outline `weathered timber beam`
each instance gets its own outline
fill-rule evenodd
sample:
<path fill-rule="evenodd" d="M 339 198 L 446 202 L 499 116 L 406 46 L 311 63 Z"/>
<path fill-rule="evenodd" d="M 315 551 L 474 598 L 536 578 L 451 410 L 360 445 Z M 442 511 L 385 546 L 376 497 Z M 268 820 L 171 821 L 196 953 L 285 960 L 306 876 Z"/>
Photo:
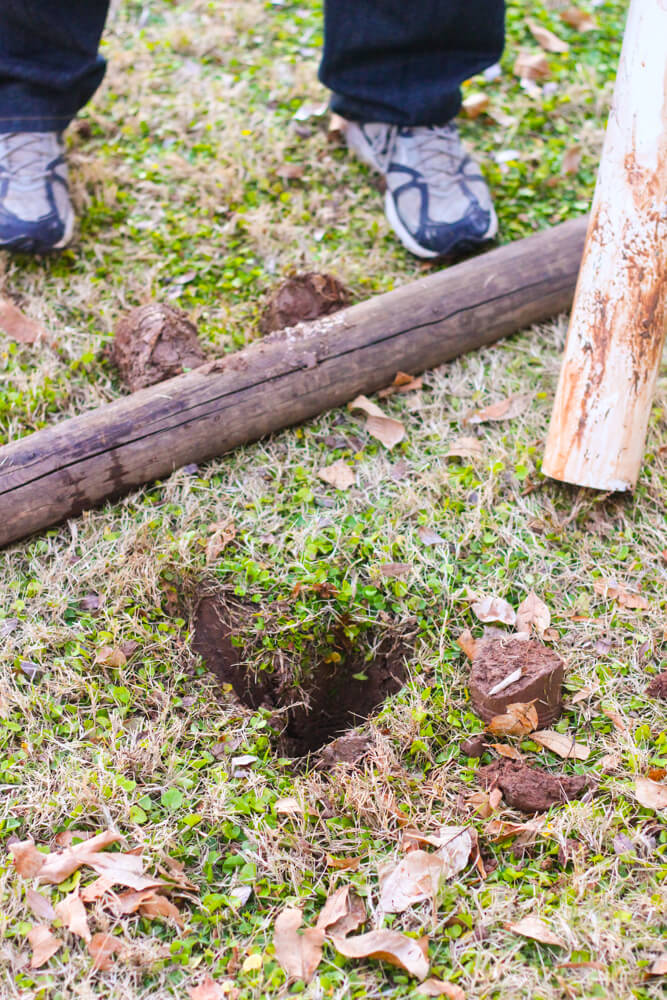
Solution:
<path fill-rule="evenodd" d="M 438 272 L 314 322 L 283 330 L 237 353 L 21 439 L 0 448 L 0 545 L 8 544 L 147 483 L 166 476 L 184 464 L 204 461 L 343 404 L 361 393 L 371 393 L 391 382 L 398 370 L 419 373 L 570 308 L 585 237 L 586 219 L 571 221 Z"/>

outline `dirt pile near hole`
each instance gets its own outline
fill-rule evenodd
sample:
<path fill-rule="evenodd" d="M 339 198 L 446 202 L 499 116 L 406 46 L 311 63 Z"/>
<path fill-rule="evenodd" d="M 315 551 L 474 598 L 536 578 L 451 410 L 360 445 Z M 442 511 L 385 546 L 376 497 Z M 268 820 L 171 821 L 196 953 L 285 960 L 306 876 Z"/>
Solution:
<path fill-rule="evenodd" d="M 334 740 L 341 743 L 339 755 L 334 745 L 331 750 L 332 761 L 358 759 L 369 749 L 363 738 L 336 740 L 347 730 L 361 724 L 387 697 L 400 690 L 405 678 L 404 658 L 409 648 L 406 643 L 392 635 L 380 643 L 374 658 L 366 662 L 363 650 L 350 650 L 341 643 L 340 662 L 329 662 L 307 654 L 301 656 L 302 668 L 298 686 L 294 679 L 296 675 L 288 665 L 280 670 L 255 672 L 248 667 L 240 641 L 246 633 L 249 621 L 263 611 L 261 607 L 238 602 L 226 596 L 203 596 L 196 608 L 192 649 L 202 657 L 208 668 L 222 683 L 231 684 L 239 699 L 251 709 L 262 707 L 284 710 L 276 717 L 285 724 L 280 740 L 280 750 L 287 756 L 301 757 L 317 750 Z"/>
<path fill-rule="evenodd" d="M 667 669 L 653 678 L 646 689 L 646 694 L 650 697 L 662 700 L 667 700 Z"/>
<path fill-rule="evenodd" d="M 325 273 L 309 272 L 288 278 L 270 295 L 264 310 L 260 323 L 260 329 L 265 334 L 294 325 L 302 321 L 309 321 L 332 313 L 349 304 L 349 292 L 333 275 Z"/>
<path fill-rule="evenodd" d="M 540 768 L 530 767 L 520 762 L 504 759 L 494 762 L 479 769 L 478 774 L 483 786 L 487 790 L 499 788 L 507 804 L 526 813 L 544 812 L 555 804 L 562 804 L 580 797 L 595 784 L 588 776 L 570 776 L 555 774 Z"/>
<path fill-rule="evenodd" d="M 183 311 L 158 303 L 151 303 L 132 310 L 121 318 L 116 327 L 110 355 L 126 385 L 132 392 L 180 374 L 187 369 L 199 367 L 206 358 L 198 340 L 196 328 Z"/>
<path fill-rule="evenodd" d="M 509 637 L 481 639 L 477 642 L 470 675 L 469 687 L 473 706 L 478 715 L 487 723 L 495 716 L 503 714 L 509 704 L 520 702 L 535 702 L 540 727 L 547 726 L 560 716 L 562 709 L 562 688 L 564 665 L 560 657 L 552 650 L 535 640 L 525 640 Z M 489 692 L 520 667 L 522 674 L 518 679 L 494 695 Z"/>

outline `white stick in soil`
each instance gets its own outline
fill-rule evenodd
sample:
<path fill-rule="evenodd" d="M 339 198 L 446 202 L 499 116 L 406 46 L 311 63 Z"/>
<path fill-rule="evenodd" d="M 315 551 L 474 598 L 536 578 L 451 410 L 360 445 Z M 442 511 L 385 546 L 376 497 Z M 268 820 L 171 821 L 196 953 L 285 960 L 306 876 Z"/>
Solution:
<path fill-rule="evenodd" d="M 599 489 L 622 491 L 634 488 L 640 469 L 654 389 L 663 348 L 667 310 L 667 0 L 632 0 L 630 7 L 587 236 L 542 470 L 554 479 Z"/>

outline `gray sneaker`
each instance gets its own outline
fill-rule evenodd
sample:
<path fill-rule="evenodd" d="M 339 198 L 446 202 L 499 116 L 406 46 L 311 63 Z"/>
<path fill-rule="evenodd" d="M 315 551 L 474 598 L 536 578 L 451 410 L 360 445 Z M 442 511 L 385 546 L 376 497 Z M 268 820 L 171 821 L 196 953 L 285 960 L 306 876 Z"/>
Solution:
<path fill-rule="evenodd" d="M 477 164 L 463 148 L 455 125 L 451 122 L 444 126 L 406 127 L 376 123 L 348 122 L 345 132 L 348 147 L 364 161 L 384 175 L 386 180 L 385 209 L 388 221 L 406 248 L 423 259 L 457 255 L 470 251 L 496 235 L 497 220 L 488 188 Z"/>
<path fill-rule="evenodd" d="M 70 241 L 74 226 L 74 214 L 70 202 L 63 142 L 60 134 L 55 132 L 26 132 L 22 133 L 0 133 L 0 249 L 36 253 L 42 253 L 63 248 Z"/>

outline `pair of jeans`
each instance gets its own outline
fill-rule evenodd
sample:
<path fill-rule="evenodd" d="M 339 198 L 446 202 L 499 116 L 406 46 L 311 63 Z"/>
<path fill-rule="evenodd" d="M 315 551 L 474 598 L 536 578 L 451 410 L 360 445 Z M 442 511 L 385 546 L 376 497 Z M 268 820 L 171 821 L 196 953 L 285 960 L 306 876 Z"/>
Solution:
<path fill-rule="evenodd" d="M 325 0 L 325 39 L 319 78 L 332 92 L 332 109 L 348 119 L 406 125 L 444 124 L 456 114 L 460 105 L 459 83 L 500 59 L 504 40 L 504 0 L 335 0 Z M 108 0 L 0 0 L 0 132 L 63 130 L 94 93 L 104 76 L 105 62 L 97 52 L 108 9 Z"/>

